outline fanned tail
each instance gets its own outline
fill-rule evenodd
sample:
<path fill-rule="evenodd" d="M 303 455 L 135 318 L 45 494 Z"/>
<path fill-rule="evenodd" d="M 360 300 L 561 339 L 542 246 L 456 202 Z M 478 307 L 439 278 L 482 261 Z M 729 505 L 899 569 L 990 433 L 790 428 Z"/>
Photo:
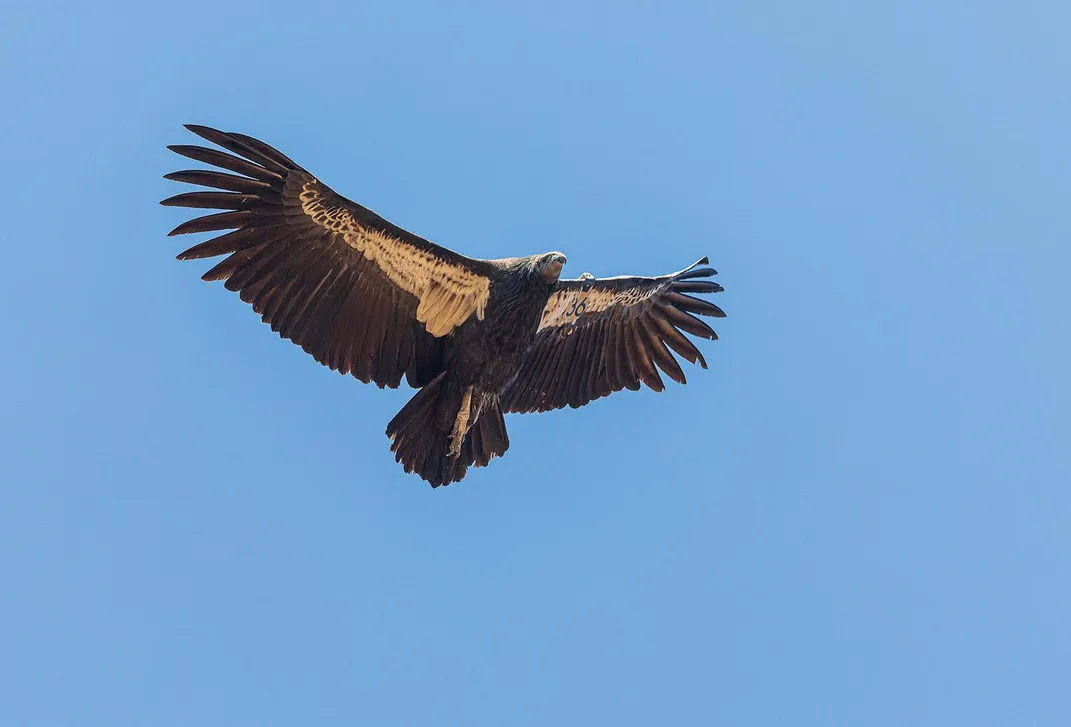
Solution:
<path fill-rule="evenodd" d="M 450 456 L 453 431 L 451 427 L 444 427 L 443 422 L 455 420 L 462 403 L 462 396 L 451 392 L 444 384 L 446 373 L 439 375 L 414 395 L 387 426 L 386 434 L 392 440 L 391 449 L 407 473 L 416 473 L 434 488 L 463 480 L 470 466 L 485 467 L 494 457 L 503 455 L 510 446 L 502 412 L 497 400 L 486 404 L 464 438 L 459 456 Z"/>

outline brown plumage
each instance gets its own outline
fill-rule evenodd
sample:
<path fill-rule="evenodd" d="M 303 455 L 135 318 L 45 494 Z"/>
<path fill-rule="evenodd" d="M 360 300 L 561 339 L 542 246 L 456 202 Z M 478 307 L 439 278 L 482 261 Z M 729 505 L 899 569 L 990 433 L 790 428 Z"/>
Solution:
<path fill-rule="evenodd" d="M 706 368 L 702 354 L 685 334 L 716 340 L 716 333 L 697 316 L 724 316 L 720 308 L 692 294 L 721 292 L 705 259 L 676 274 L 654 277 L 558 279 L 566 256 L 556 252 L 493 261 L 464 257 L 397 227 L 366 208 L 339 195 L 279 151 L 251 137 L 188 124 L 187 129 L 227 151 L 185 144 L 168 147 L 178 154 L 225 170 L 187 170 L 164 175 L 169 179 L 212 189 L 179 194 L 161 202 L 166 206 L 221 210 L 180 224 L 170 235 L 228 231 L 179 253 L 180 260 L 227 256 L 202 276 L 206 280 L 221 280 L 281 335 L 295 342 L 322 364 L 367 383 L 394 388 L 404 379 L 418 391 L 386 428 L 392 450 L 404 468 L 436 486 L 461 480 L 470 466 L 483 467 L 510 447 L 502 413 L 546 411 L 567 406 L 578 407 L 622 389 L 665 388 L 658 371 L 683 384 L 686 377 L 674 354 Z"/>

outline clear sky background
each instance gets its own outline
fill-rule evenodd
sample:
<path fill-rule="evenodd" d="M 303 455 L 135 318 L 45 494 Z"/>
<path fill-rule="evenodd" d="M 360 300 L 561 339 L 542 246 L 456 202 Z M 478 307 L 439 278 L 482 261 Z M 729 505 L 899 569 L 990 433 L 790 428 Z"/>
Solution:
<path fill-rule="evenodd" d="M 286 3 L 246 2 L 8 4 L 0 24 L 4 338 L 0 373 L 0 725 L 683 725 L 1051 726 L 1070 724 L 1071 476 L 1068 301 L 1071 169 L 1071 9 L 1065 1 L 978 2 L 520 3 Z M 273 333 L 232 294 L 197 277 L 211 264 L 173 260 L 190 241 L 164 236 L 185 214 L 156 203 L 181 189 L 160 175 L 189 165 L 163 147 L 193 141 L 180 123 L 200 122 L 264 138 L 343 193 L 417 233 L 476 257 L 564 250 L 569 274 L 669 273 L 709 254 L 723 284 L 721 340 L 701 345 L 712 366 L 662 394 L 624 392 L 580 410 L 508 418 L 512 450 L 458 485 L 434 491 L 395 465 L 382 430 L 411 392 L 379 390 L 328 371 Z"/>

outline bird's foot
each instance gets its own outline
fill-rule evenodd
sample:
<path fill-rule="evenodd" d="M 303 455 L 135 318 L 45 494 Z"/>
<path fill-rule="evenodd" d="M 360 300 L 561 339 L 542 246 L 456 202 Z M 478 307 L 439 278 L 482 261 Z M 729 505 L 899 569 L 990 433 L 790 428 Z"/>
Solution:
<path fill-rule="evenodd" d="M 451 442 L 448 452 L 448 456 L 453 457 L 459 457 L 465 437 L 471 425 L 471 409 L 473 388 L 470 384 L 465 390 L 463 397 L 462 403 L 455 421 L 451 437 Z"/>
<path fill-rule="evenodd" d="M 455 458 L 460 457 L 464 436 L 458 437 L 451 436 L 451 443 L 447 453 L 449 457 Z"/>

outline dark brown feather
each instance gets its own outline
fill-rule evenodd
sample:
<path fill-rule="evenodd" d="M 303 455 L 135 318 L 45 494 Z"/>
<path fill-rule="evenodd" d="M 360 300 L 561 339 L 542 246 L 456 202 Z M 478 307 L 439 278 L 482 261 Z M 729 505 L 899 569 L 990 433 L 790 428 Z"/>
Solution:
<path fill-rule="evenodd" d="M 193 246 L 178 255 L 176 259 L 187 260 L 214 257 L 235 252 L 245 244 L 255 239 L 256 231 L 245 229 L 229 232 Z"/>
<path fill-rule="evenodd" d="M 328 308 L 337 311 L 323 350 L 323 357 L 325 365 L 344 374 L 354 373 L 353 360 L 349 355 L 353 340 L 353 331 L 361 314 L 357 293 L 355 287 L 357 276 L 351 271 L 335 282 L 327 294 L 333 302 Z"/>
<path fill-rule="evenodd" d="M 202 280 L 211 282 L 228 279 L 239 267 L 265 249 L 271 243 L 263 243 L 259 242 L 234 253 L 201 275 Z"/>
<path fill-rule="evenodd" d="M 299 280 L 298 289 L 304 292 L 292 304 L 281 311 L 278 324 L 280 333 L 297 343 L 323 363 L 327 360 L 327 352 L 331 344 L 331 331 L 338 306 L 330 305 L 335 296 L 344 293 L 355 272 L 339 263 L 334 250 L 327 248 L 308 256 L 297 270 Z"/>
<path fill-rule="evenodd" d="M 597 355 L 598 351 L 594 340 L 597 335 L 597 326 L 590 325 L 582 328 L 578 334 L 580 338 L 577 345 L 577 354 L 572 367 L 572 382 L 569 388 L 568 397 L 568 404 L 574 408 L 581 406 L 586 399 L 589 386 L 589 378 L 592 360 Z"/>
<path fill-rule="evenodd" d="M 618 390 L 624 386 L 624 380 L 620 364 L 620 338 L 619 327 L 611 321 L 606 328 L 606 338 L 604 358 L 605 363 L 607 384 L 611 392 Z"/>
<path fill-rule="evenodd" d="M 255 227 L 257 218 L 250 210 L 217 213 L 192 219 L 174 228 L 168 235 L 173 236 L 177 235 L 239 228 L 248 225 Z"/>
<path fill-rule="evenodd" d="M 287 241 L 281 240 L 266 246 L 247 261 L 228 278 L 224 284 L 227 290 L 237 292 L 254 281 L 258 275 L 270 271 L 274 265 L 279 264 L 287 251 Z"/>
<path fill-rule="evenodd" d="M 671 325 L 661 313 L 661 307 L 653 309 L 654 314 L 650 319 L 650 323 L 655 329 L 659 337 L 680 356 L 692 364 L 698 363 L 702 368 L 707 369 L 707 364 L 701 352 L 690 340 Z"/>
<path fill-rule="evenodd" d="M 686 282 L 677 282 L 673 284 L 672 290 L 679 293 L 716 293 L 724 291 L 723 287 L 719 284 L 712 281 L 690 281 Z"/>
<path fill-rule="evenodd" d="M 629 325 L 629 330 L 632 346 L 631 350 L 641 379 L 648 387 L 657 392 L 663 391 L 665 387 L 647 350 L 644 339 L 644 335 L 638 323 Z"/>
<path fill-rule="evenodd" d="M 398 385 L 394 380 L 394 372 L 405 369 L 405 365 L 400 362 L 400 356 L 403 345 L 403 338 L 406 328 L 403 321 L 398 320 L 396 300 L 392 300 L 387 313 L 387 333 L 385 337 L 383 352 L 380 361 L 380 365 L 376 378 L 377 382 L 392 388 Z"/>
<path fill-rule="evenodd" d="M 229 192 L 189 192 L 176 195 L 161 201 L 160 204 L 164 206 L 229 210 L 245 210 L 264 204 L 260 198 L 254 195 Z"/>
<path fill-rule="evenodd" d="M 668 291 L 665 295 L 665 299 L 679 309 L 687 312 L 716 317 L 725 317 L 725 313 L 717 306 L 707 301 L 683 294 Z"/>
<path fill-rule="evenodd" d="M 577 408 L 598 397 L 597 390 L 598 376 L 602 363 L 603 350 L 602 346 L 603 326 L 604 318 L 588 326 L 589 331 L 586 356 L 582 364 L 583 368 L 580 387 L 574 394 L 570 401 L 570 407 Z"/>
<path fill-rule="evenodd" d="M 557 369 L 553 392 L 548 397 L 548 403 L 552 403 L 555 408 L 565 406 L 569 398 L 569 389 L 576 364 L 575 355 L 578 347 L 580 331 L 574 331 L 566 337 L 560 356 L 560 364 Z"/>
<path fill-rule="evenodd" d="M 329 339 L 329 328 L 331 321 L 326 310 L 321 310 L 321 304 L 337 282 L 337 274 L 333 274 L 332 268 L 326 265 L 320 266 L 312 266 L 302 277 L 301 288 L 307 292 L 302 301 L 295 301 L 295 305 L 284 313 L 283 330 L 292 332 L 287 336 L 322 363 L 325 358 L 325 344 Z"/>
<path fill-rule="evenodd" d="M 169 145 L 168 149 L 182 156 L 209 164 L 271 184 L 276 184 L 282 182 L 282 176 L 257 165 L 234 156 L 209 148 L 191 145 Z"/>
<path fill-rule="evenodd" d="M 534 355 L 526 358 L 526 362 L 520 374 L 507 391 L 503 405 L 510 411 L 514 410 L 513 401 L 527 401 L 530 409 L 537 409 L 542 406 L 544 398 L 545 384 L 553 375 L 555 360 L 551 358 L 560 344 L 560 339 L 555 338 L 533 348 L 534 352 L 541 354 L 537 359 L 542 363 L 536 364 Z"/>
<path fill-rule="evenodd" d="M 640 323 L 646 344 L 646 348 L 655 364 L 672 379 L 681 384 L 686 384 L 686 377 L 679 364 L 656 333 L 653 326 L 645 320 Z"/>
<path fill-rule="evenodd" d="M 700 277 L 710 277 L 718 274 L 716 270 L 710 267 L 696 267 L 678 274 L 674 277 L 676 281 L 687 280 Z M 701 265 L 707 265 L 707 260 L 705 258 L 698 263 Z"/>
<path fill-rule="evenodd" d="M 225 133 L 208 127 L 192 124 L 184 124 L 186 129 L 219 146 L 237 154 L 262 167 L 278 174 L 285 174 L 288 170 L 297 167 L 292 163 L 280 163 L 269 155 L 265 155 L 242 139 L 238 135 Z"/>
<path fill-rule="evenodd" d="M 185 170 L 164 175 L 164 179 L 190 184 L 249 194 L 255 194 L 269 197 L 270 201 L 277 203 L 282 199 L 277 195 L 281 189 L 280 185 L 270 185 L 264 182 L 240 176 L 209 170 Z"/>
<path fill-rule="evenodd" d="M 670 305 L 664 305 L 657 308 L 655 314 L 664 316 L 670 324 L 692 335 L 710 340 L 716 340 L 718 337 L 715 331 L 707 324 L 701 320 Z"/>
<path fill-rule="evenodd" d="M 243 134 L 231 132 L 231 136 L 235 137 L 243 142 L 249 147 L 261 154 L 265 158 L 271 160 L 282 167 L 288 169 L 292 169 L 300 171 L 305 171 L 302 167 L 276 149 L 258 140 Z"/>

